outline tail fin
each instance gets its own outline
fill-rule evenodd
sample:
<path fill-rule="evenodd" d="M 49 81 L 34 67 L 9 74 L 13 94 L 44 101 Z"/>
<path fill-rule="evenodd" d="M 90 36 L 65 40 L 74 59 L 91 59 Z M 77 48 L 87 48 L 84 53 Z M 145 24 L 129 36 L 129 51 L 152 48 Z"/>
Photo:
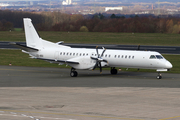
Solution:
<path fill-rule="evenodd" d="M 26 39 L 26 43 L 28 47 L 36 48 L 37 49 L 42 47 L 42 41 L 35 29 L 32 23 L 32 20 L 29 18 L 25 18 L 23 19 L 24 23 L 25 35 Z"/>

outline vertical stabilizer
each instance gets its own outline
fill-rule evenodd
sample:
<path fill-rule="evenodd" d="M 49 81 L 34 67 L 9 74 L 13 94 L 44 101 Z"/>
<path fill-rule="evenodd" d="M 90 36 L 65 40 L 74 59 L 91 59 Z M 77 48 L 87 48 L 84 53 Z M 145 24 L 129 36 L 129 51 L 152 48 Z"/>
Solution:
<path fill-rule="evenodd" d="M 39 49 L 37 48 L 42 48 L 42 41 L 38 34 L 37 33 L 32 23 L 32 20 L 29 18 L 25 18 L 23 19 L 24 23 L 25 35 L 26 39 L 26 43 L 28 47 L 36 48 Z"/>

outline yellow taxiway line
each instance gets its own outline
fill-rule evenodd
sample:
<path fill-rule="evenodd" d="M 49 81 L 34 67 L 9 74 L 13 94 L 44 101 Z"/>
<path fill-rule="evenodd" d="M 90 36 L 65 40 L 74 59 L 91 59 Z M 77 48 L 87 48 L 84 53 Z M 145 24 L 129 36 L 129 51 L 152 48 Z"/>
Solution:
<path fill-rule="evenodd" d="M 158 120 L 168 120 L 178 118 L 180 118 L 180 116 L 176 116 L 172 117 L 160 119 Z"/>

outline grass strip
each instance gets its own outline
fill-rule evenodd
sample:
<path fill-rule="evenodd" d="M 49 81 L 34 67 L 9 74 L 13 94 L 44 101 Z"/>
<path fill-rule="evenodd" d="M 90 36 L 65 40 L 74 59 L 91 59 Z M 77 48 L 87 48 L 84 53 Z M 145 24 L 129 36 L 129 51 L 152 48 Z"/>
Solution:
<path fill-rule="evenodd" d="M 112 44 L 139 45 L 151 45 L 170 46 L 180 46 L 180 34 L 171 34 L 151 33 L 110 33 L 90 32 L 60 32 L 44 31 L 40 31 L 39 34 L 42 38 L 49 41 L 54 42 L 64 41 L 66 43 L 77 43 L 96 44 Z M 0 34 L 0 41 L 21 41 L 25 42 L 25 35 L 23 31 L 14 31 L 10 32 L 6 31 L 1 31 Z"/>

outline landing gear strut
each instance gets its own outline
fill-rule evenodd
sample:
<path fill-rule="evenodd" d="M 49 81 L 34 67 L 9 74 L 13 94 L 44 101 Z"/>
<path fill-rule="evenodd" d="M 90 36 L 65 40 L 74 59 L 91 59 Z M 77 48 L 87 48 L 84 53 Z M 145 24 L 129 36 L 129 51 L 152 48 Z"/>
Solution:
<path fill-rule="evenodd" d="M 110 73 L 111 71 L 112 76 L 113 75 L 117 74 L 117 69 L 114 68 L 116 67 L 112 67 Z"/>
<path fill-rule="evenodd" d="M 78 75 L 77 71 L 73 68 L 71 68 L 70 75 L 72 77 L 77 77 Z"/>
<path fill-rule="evenodd" d="M 160 72 L 158 72 L 158 74 L 156 78 L 158 79 L 162 79 L 162 76 Z"/>

